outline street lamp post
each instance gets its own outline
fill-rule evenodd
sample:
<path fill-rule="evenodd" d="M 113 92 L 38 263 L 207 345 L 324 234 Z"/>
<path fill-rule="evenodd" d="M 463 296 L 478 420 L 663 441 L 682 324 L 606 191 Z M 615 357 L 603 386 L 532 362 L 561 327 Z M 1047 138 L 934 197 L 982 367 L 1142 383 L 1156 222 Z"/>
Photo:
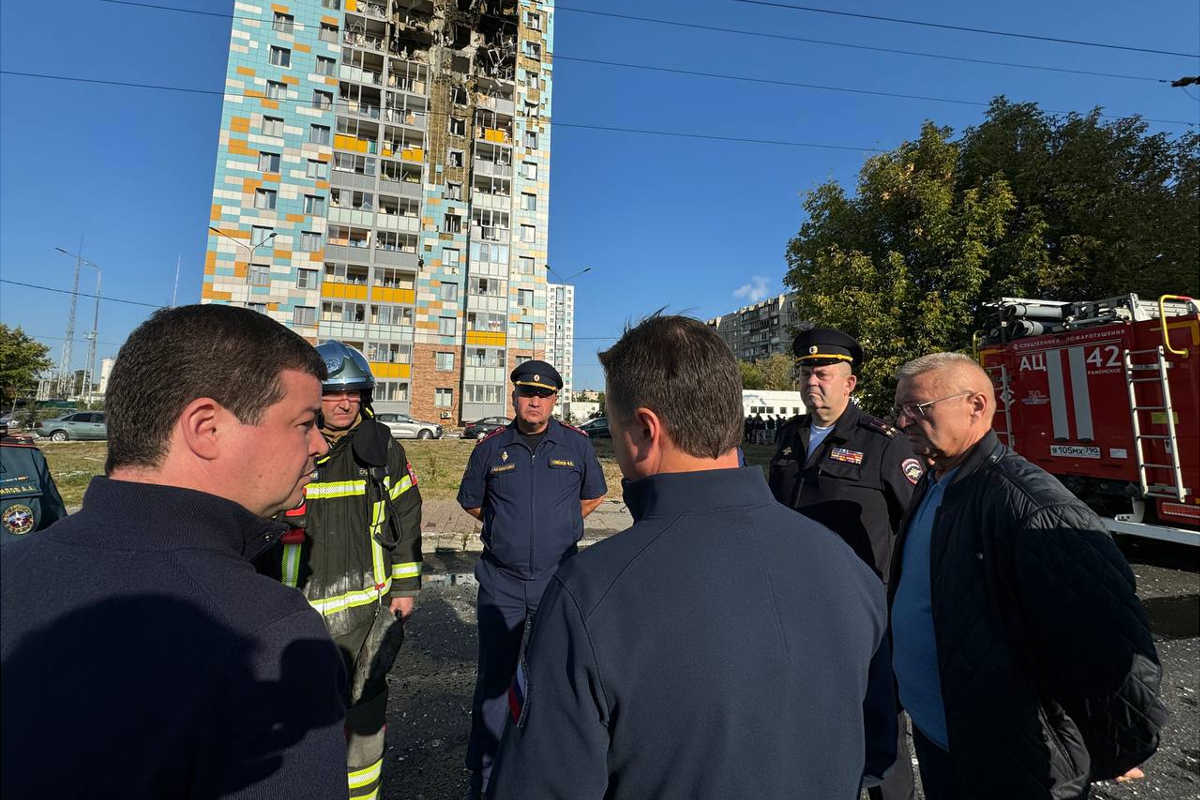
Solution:
<path fill-rule="evenodd" d="M 102 275 L 100 266 L 88 260 L 83 259 L 81 255 L 67 251 L 59 246 L 54 249 L 61 253 L 75 258 L 77 264 L 75 281 L 77 290 L 79 265 L 86 264 L 97 270 L 97 280 L 95 294 L 94 318 L 92 329 L 85 337 L 89 344 L 87 359 L 85 365 L 85 372 L 83 389 L 85 394 L 90 394 L 93 380 L 98 336 L 98 317 L 100 304 L 101 284 Z M 73 336 L 74 325 L 73 314 L 74 309 L 72 307 L 71 336 Z M 67 364 L 65 368 L 68 372 L 71 366 Z"/>
<path fill-rule="evenodd" d="M 248 245 L 232 237 L 220 230 L 210 225 L 209 230 L 229 240 L 240 247 L 247 249 L 250 254 L 248 263 L 253 265 L 253 259 L 257 249 L 272 242 L 277 234 L 273 232 L 256 245 Z"/>

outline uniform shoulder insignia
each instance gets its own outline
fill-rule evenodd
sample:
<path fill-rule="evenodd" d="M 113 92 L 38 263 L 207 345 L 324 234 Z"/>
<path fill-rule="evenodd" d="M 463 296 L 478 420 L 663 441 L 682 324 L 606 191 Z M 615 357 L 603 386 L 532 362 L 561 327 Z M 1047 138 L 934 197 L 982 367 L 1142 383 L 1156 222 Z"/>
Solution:
<path fill-rule="evenodd" d="M 502 427 L 503 428 L 498 428 L 488 433 L 476 441 L 476 446 L 500 434 L 508 428 Z"/>
<path fill-rule="evenodd" d="M 898 429 L 874 417 L 863 415 L 858 422 L 859 425 L 892 438 L 896 435 Z"/>
<path fill-rule="evenodd" d="M 560 420 L 560 425 L 565 428 L 575 432 L 585 437 L 585 438 L 589 438 L 589 434 L 585 431 L 568 423 L 562 422 Z"/>

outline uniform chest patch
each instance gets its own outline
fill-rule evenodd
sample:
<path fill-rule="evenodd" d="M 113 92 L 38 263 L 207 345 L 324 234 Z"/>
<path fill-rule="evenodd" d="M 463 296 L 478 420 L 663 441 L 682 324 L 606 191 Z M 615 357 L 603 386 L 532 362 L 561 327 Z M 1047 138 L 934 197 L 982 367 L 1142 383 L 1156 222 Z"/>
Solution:
<path fill-rule="evenodd" d="M 549 459 L 549 466 L 553 468 L 564 468 L 569 469 L 575 467 L 575 463 L 573 460 L 565 459 Z"/>
<path fill-rule="evenodd" d="M 864 454 L 862 452 L 850 450 L 845 448 L 832 448 L 829 458 L 836 461 L 858 465 L 862 463 Z"/>
<path fill-rule="evenodd" d="M 495 465 L 491 468 L 490 472 L 494 474 L 507 472 L 515 470 L 517 464 L 512 463 L 508 464 Z"/>
<path fill-rule="evenodd" d="M 901 468 L 905 476 L 913 485 L 917 484 L 923 473 L 923 470 L 919 461 L 914 458 L 903 460 Z"/>
<path fill-rule="evenodd" d="M 0 487 L 0 496 L 28 494 L 33 493 L 38 493 L 38 485 L 31 483 L 12 486 Z M 26 480 L 23 477 L 17 480 Z"/>
<path fill-rule="evenodd" d="M 784 448 L 781 452 L 781 456 L 786 457 L 790 457 L 793 451 L 791 447 L 789 446 Z"/>
<path fill-rule="evenodd" d="M 22 535 L 31 531 L 34 526 L 34 517 L 32 509 L 25 505 L 15 504 L 5 509 L 0 519 L 6 531 L 15 535 Z"/>

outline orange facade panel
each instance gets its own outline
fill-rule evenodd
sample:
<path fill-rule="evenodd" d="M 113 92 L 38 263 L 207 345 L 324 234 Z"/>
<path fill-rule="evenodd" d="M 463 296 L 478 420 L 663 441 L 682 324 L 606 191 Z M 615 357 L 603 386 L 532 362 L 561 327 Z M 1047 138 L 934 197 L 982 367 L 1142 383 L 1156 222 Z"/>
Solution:
<path fill-rule="evenodd" d="M 407 289 L 399 289 L 374 286 L 371 291 L 371 299 L 376 301 L 383 302 L 409 304 L 415 303 L 415 291 Z"/>
<path fill-rule="evenodd" d="M 323 297 L 338 299 L 363 300 L 367 300 L 367 287 L 362 285 L 349 284 L 332 282 L 323 283 L 321 293 Z"/>
<path fill-rule="evenodd" d="M 506 347 L 506 335 L 503 333 L 499 333 L 479 331 L 468 331 L 466 334 L 466 344 L 468 345 Z"/>
<path fill-rule="evenodd" d="M 247 67 L 241 66 L 236 67 L 236 73 L 243 76 L 250 77 L 254 77 L 255 73 L 254 69 Z"/>
<path fill-rule="evenodd" d="M 398 378 L 409 378 L 411 374 L 411 367 L 407 364 L 397 364 L 385 362 L 369 362 L 373 374 L 377 379 Z"/>
<path fill-rule="evenodd" d="M 306 53 L 311 52 L 311 46 L 305 44 L 295 43 L 293 46 L 296 51 Z"/>

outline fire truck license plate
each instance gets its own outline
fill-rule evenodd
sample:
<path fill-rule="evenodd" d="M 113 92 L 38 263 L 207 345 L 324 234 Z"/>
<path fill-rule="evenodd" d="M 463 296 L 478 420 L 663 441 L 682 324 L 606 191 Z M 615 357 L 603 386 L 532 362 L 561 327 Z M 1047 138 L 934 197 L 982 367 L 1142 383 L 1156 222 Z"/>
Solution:
<path fill-rule="evenodd" d="M 1080 446 L 1070 445 L 1052 445 L 1050 448 L 1050 455 L 1058 457 L 1080 458 L 1091 459 L 1101 459 L 1101 451 L 1099 447 Z"/>

